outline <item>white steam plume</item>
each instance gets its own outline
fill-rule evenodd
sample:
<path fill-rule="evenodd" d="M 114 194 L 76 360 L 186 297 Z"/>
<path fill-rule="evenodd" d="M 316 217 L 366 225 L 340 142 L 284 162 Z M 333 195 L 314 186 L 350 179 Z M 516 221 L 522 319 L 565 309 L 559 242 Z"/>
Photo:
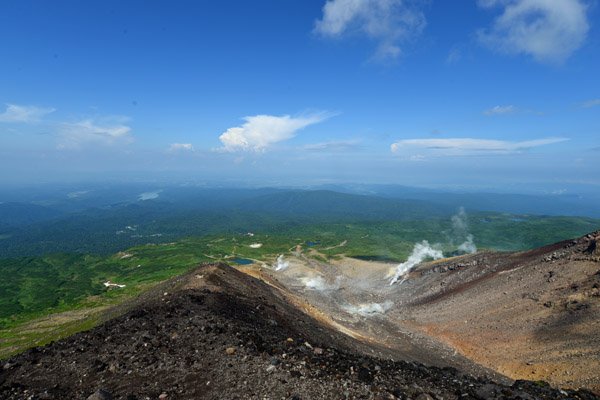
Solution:
<path fill-rule="evenodd" d="M 282 254 L 278 256 L 277 261 L 275 266 L 274 264 L 274 270 L 277 271 L 281 271 L 287 269 L 289 266 L 289 262 L 284 260 L 284 255 Z"/>
<path fill-rule="evenodd" d="M 431 247 L 427 240 L 425 240 L 419 243 L 416 243 L 411 254 L 407 260 L 396 267 L 396 271 L 390 283 L 390 286 L 394 284 L 410 271 L 414 267 L 428 257 L 435 259 L 443 258 L 443 254 L 442 252 Z M 404 280 L 402 278 L 401 284 Z"/>
<path fill-rule="evenodd" d="M 472 254 L 477 252 L 477 248 L 475 244 L 474 243 L 474 238 L 472 234 L 468 234 L 467 236 L 467 240 L 460 245 L 459 244 L 458 250 L 463 252 L 465 253 Z"/>
<path fill-rule="evenodd" d="M 336 290 L 340 288 L 340 281 L 341 277 L 337 277 L 335 284 L 328 284 L 325 279 L 320 276 L 316 276 L 312 277 L 304 277 L 300 279 L 306 288 L 307 289 L 322 291 L 325 290 Z"/>
<path fill-rule="evenodd" d="M 458 250 L 467 253 L 471 254 L 477 252 L 477 248 L 474 242 L 474 236 L 468 232 L 468 226 L 467 215 L 463 207 L 460 207 L 458 213 L 452 217 L 453 235 L 453 241 L 459 241 L 463 240 L 463 242 L 458 246 Z"/>
<path fill-rule="evenodd" d="M 358 314 L 364 316 L 372 316 L 378 314 L 383 314 L 391 308 L 395 304 L 391 301 L 387 301 L 383 303 L 366 303 L 355 305 L 347 305 L 343 307 L 346 311 L 352 314 Z"/>

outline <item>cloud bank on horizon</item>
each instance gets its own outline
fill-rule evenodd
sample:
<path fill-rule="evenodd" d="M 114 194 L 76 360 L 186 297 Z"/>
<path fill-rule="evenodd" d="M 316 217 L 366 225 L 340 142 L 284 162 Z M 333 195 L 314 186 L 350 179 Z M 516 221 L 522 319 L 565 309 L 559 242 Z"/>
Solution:
<path fill-rule="evenodd" d="M 455 156 L 468 155 L 491 154 L 508 154 L 528 150 L 542 146 L 565 142 L 569 138 L 547 138 L 524 141 L 512 141 L 471 138 L 445 138 L 443 139 L 408 139 L 400 140 L 391 144 L 390 148 L 392 152 L 401 155 L 419 153 L 421 161 L 425 157 L 423 153 L 436 156 Z"/>
<path fill-rule="evenodd" d="M 103 122 L 99 122 L 94 119 L 87 119 L 72 123 L 61 123 L 57 132 L 59 140 L 57 147 L 59 149 L 79 149 L 85 146 L 125 144 L 131 143 L 133 139 L 130 126 L 126 125 L 128 119 L 124 117 L 115 117 Z"/>

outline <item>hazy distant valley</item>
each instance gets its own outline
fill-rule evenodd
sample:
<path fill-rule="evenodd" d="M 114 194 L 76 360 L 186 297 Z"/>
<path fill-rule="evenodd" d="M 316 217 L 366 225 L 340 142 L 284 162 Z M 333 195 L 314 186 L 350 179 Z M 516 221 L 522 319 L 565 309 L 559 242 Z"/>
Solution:
<path fill-rule="evenodd" d="M 188 375 L 213 382 L 212 396 L 228 391 L 239 393 L 223 370 L 238 374 L 255 364 L 256 379 L 271 382 L 267 393 L 280 393 L 274 379 L 289 379 L 300 388 L 336 393 L 338 384 L 350 385 L 354 393 L 433 393 L 449 399 L 459 392 L 478 399 L 490 395 L 593 399 L 593 392 L 568 390 L 583 387 L 598 390 L 597 370 L 600 240 L 600 220 L 578 214 L 567 201 L 550 196 L 434 193 L 416 194 L 415 189 L 398 188 L 404 195 L 358 194 L 354 190 L 181 188 L 167 187 L 152 190 L 126 189 L 111 196 L 88 190 L 0 204 L 2 220 L 0 302 L 0 358 L 6 359 L 0 381 L 0 393 L 9 398 L 22 398 L 20 383 L 26 380 L 30 391 L 68 397 L 90 393 L 83 376 L 95 371 L 118 393 L 131 383 L 128 370 L 152 375 L 156 385 L 175 385 L 185 398 L 197 392 L 194 386 L 169 380 Z M 174 367 L 189 343 L 215 366 L 216 374 L 192 366 L 179 373 Z M 47 391 L 47 386 L 58 376 L 69 384 Z M 71 358 L 83 367 L 63 377 Z M 337 374 L 352 365 L 340 379 L 322 378 L 322 372 Z M 171 338 L 147 331 L 158 323 Z M 595 215 L 594 204 L 581 205 L 582 214 Z M 137 388 L 139 394 L 157 395 L 159 388 Z M 93 346 L 103 349 L 98 360 L 89 351 Z M 127 338 L 139 335 L 132 351 Z M 531 212 L 536 208 L 548 211 L 549 216 Z M 163 359 L 157 370 L 149 360 Z M 263 366 L 265 354 L 269 354 L 271 366 Z M 259 309 L 260 318 L 245 319 Z M 566 389 L 559 392 L 541 381 Z M 459 202 L 479 206 L 465 208 Z"/>
<path fill-rule="evenodd" d="M 251 232 L 283 234 L 293 236 L 294 229 L 305 229 L 309 226 L 319 226 L 314 232 L 317 236 L 320 230 L 339 230 L 343 224 L 360 225 L 360 229 L 395 230 L 396 239 L 385 242 L 393 253 L 400 242 L 409 242 L 424 239 L 443 242 L 449 239 L 434 236 L 448 229 L 450 217 L 462 207 L 468 212 L 470 225 L 481 247 L 502 250 L 526 249 L 581 234 L 597 226 L 594 217 L 600 217 L 600 195 L 521 195 L 438 191 L 390 185 L 342 185 L 302 189 L 263 188 L 207 188 L 190 185 L 89 185 L 54 188 L 0 192 L 0 253 L 5 257 L 40 255 L 58 252 L 108 254 L 133 246 L 150 243 L 164 243 L 187 237 L 211 234 L 237 234 Z M 357 255 L 386 256 L 388 250 L 380 248 L 377 254 L 366 253 Z M 403 251 L 395 257 L 407 255 Z M 369 241 L 364 241 L 363 246 L 369 246 Z"/>
<path fill-rule="evenodd" d="M 445 283 L 422 281 L 422 288 L 415 293 L 410 273 L 422 262 L 451 257 L 467 257 L 448 262 L 457 273 L 453 286 L 475 279 L 470 274 L 495 273 L 504 260 L 490 264 L 490 259 L 510 258 L 490 251 L 524 251 L 583 235 L 600 228 L 600 219 L 594 219 L 596 202 L 582 204 L 580 210 L 571 208 L 571 197 L 441 193 L 402 187 L 386 187 L 378 194 L 359 194 L 357 187 L 337 191 L 320 189 L 233 189 L 166 186 L 162 188 L 118 187 L 29 195 L 0 204 L 2 235 L 0 241 L 0 267 L 5 277 L 0 283 L 0 356 L 5 357 L 97 325 L 113 316 L 111 308 L 128 302 L 164 280 L 186 273 L 201 263 L 225 263 L 268 282 L 285 287 L 286 292 L 305 299 L 317 310 L 337 329 L 367 337 L 375 333 L 369 321 L 379 321 L 379 316 L 409 313 L 409 302 Z M 441 327 L 426 325 L 425 312 L 400 324 L 414 336 L 409 342 L 418 347 L 429 340 L 440 341 Z M 416 356 L 415 361 L 433 362 L 457 342 L 444 339 L 434 346 L 442 352 L 431 358 Z M 517 377 L 521 376 L 516 368 L 505 366 L 498 371 Z M 475 360 L 493 369 L 494 357 Z M 465 357 L 471 357 L 472 347 L 457 347 Z M 568 380 L 556 374 L 555 383 L 563 384 Z M 392 330 L 397 316 L 388 321 Z M 434 279 L 440 272 L 420 279 Z M 537 209 L 548 215 L 531 212 Z"/>

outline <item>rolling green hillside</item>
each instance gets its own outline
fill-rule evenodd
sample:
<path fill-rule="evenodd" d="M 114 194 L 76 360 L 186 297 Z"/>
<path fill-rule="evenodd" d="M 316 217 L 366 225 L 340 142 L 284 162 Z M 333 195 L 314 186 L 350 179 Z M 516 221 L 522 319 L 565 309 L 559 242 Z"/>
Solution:
<path fill-rule="evenodd" d="M 487 215 L 494 215 L 501 208 L 524 209 L 523 203 L 529 204 L 528 209 L 535 209 L 542 204 L 541 200 L 530 196 L 473 194 L 461 196 L 441 193 L 429 194 L 427 200 L 384 197 L 320 190 L 238 189 L 177 188 L 173 187 L 155 191 L 157 198 L 140 202 L 134 194 L 145 188 L 141 187 L 132 192 L 117 191 L 113 196 L 120 201 L 109 203 L 110 191 L 98 189 L 67 199 L 35 200 L 48 205 L 6 203 L 0 205 L 0 258 L 44 255 L 58 252 L 108 255 L 125 248 L 151 243 L 166 243 L 192 236 L 243 233 L 248 231 L 285 232 L 292 227 L 345 224 L 380 222 L 403 222 L 410 225 L 413 221 L 430 226 L 442 224 L 454 214 L 461 203 L 472 205 L 467 211 L 472 215 L 482 209 L 488 209 Z M 502 244 L 504 239 L 493 232 L 484 233 L 497 226 L 482 223 L 480 227 L 486 245 L 502 248 L 515 248 L 510 243 Z M 574 217 L 565 224 L 575 224 L 572 228 L 566 227 L 566 233 L 581 232 L 578 224 L 592 219 Z M 511 235 L 523 236 L 523 241 L 528 244 L 527 237 L 533 234 L 516 230 Z M 550 229 L 541 232 L 536 243 L 544 240 L 546 233 L 553 233 Z M 412 190 L 402 194 L 406 196 L 419 196 L 419 192 Z M 390 196 L 396 192 L 387 190 L 380 194 Z M 572 214 L 579 208 L 569 208 Z"/>
<path fill-rule="evenodd" d="M 7 326 L 47 313 L 71 309 L 101 298 L 135 294 L 146 286 L 183 272 L 201 262 L 214 260 L 230 262 L 236 257 L 272 262 L 278 254 L 287 253 L 297 245 L 310 246 L 326 257 L 345 256 L 388 260 L 401 263 L 410 253 L 415 242 L 423 240 L 438 244 L 448 255 L 456 250 L 457 243 L 453 235 L 453 227 L 450 218 L 431 218 L 411 221 L 362 221 L 314 224 L 292 223 L 269 226 L 265 225 L 239 232 L 230 231 L 159 244 L 151 243 L 134 247 L 111 255 L 58 254 L 35 257 L 0 259 L 0 270 L 4 276 L 0 283 L 0 325 Z M 586 218 L 517 216 L 506 214 L 477 213 L 469 216 L 469 228 L 479 248 L 501 250 L 521 250 L 535 247 L 584 234 L 600 227 L 600 221 Z M 106 289 L 102 283 L 109 281 L 127 286 L 122 289 Z M 250 248 L 251 243 L 262 243 L 259 249 Z M 255 236 L 246 235 L 251 230 Z"/>
<path fill-rule="evenodd" d="M 0 223 L 0 357 L 30 346 L 40 344 L 93 325 L 96 311 L 136 295 L 159 282 L 184 272 L 202 262 L 221 261 L 232 263 L 250 261 L 272 264 L 278 255 L 288 253 L 298 245 L 316 250 L 305 254 L 322 259 L 343 256 L 401 262 L 407 258 L 416 242 L 427 240 L 449 255 L 454 254 L 467 233 L 473 234 L 477 248 L 506 251 L 529 249 L 591 232 L 600 228 L 600 220 L 590 218 L 523 215 L 488 212 L 471 212 L 465 217 L 469 232 L 457 233 L 452 221 L 455 208 L 417 200 L 393 199 L 325 191 L 216 191 L 222 195 L 213 202 L 201 196 L 194 200 L 184 196 L 179 203 L 155 200 L 124 203 L 81 211 L 45 221 L 16 226 Z M 32 217 L 50 218 L 46 208 L 33 207 Z M 106 282 L 126 286 L 122 287 L 105 287 Z M 249 247 L 254 243 L 263 244 L 260 248 Z"/>

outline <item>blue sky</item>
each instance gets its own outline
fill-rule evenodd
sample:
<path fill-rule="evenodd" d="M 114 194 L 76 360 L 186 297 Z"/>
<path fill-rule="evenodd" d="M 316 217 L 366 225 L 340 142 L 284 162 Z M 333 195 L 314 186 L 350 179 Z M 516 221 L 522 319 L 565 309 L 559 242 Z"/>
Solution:
<path fill-rule="evenodd" d="M 558 191 L 581 184 L 600 186 L 600 60 L 599 5 L 596 1 L 572 0 L 393 0 L 147 1 L 24 1 L 4 1 L 0 15 L 1 53 L 0 80 L 0 182 L 25 183 L 95 179 L 245 180 L 262 184 L 294 184 L 344 181 L 483 188 L 534 187 Z"/>

